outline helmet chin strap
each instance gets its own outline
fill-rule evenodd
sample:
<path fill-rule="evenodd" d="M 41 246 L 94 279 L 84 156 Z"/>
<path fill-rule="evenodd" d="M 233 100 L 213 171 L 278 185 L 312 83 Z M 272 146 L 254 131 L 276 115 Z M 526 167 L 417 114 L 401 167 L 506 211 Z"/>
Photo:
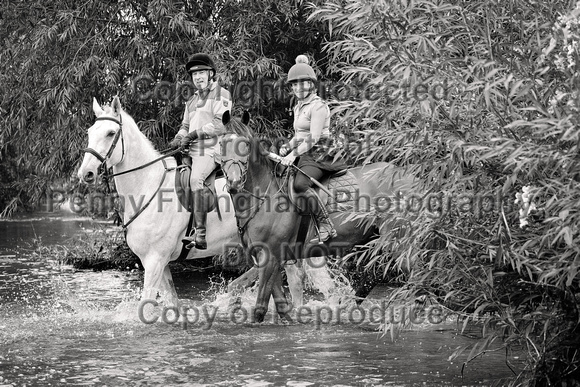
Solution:
<path fill-rule="evenodd" d="M 316 87 L 313 81 L 311 80 L 309 80 L 309 87 L 308 91 L 303 98 L 298 98 L 302 100 L 303 100 L 311 96 L 311 95 L 315 93 Z"/>
<path fill-rule="evenodd" d="M 209 92 L 210 90 L 209 85 L 202 89 L 200 89 L 196 87 L 196 92 L 201 98 L 205 98 L 205 97 Z"/>
<path fill-rule="evenodd" d="M 302 97 L 298 97 L 298 95 L 295 96 L 301 101 L 307 99 L 311 94 L 312 96 L 313 90 L 314 89 L 310 88 L 306 95 L 305 95 Z"/>
<path fill-rule="evenodd" d="M 211 76 L 208 80 L 207 85 L 202 89 L 198 89 L 198 91 L 201 95 L 205 95 L 206 94 L 210 91 L 210 87 L 212 83 L 212 81 Z"/>

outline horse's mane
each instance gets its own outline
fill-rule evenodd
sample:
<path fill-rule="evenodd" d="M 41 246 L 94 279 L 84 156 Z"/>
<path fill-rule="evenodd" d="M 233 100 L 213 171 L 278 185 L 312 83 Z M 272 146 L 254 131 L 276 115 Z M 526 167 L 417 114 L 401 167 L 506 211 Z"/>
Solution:
<path fill-rule="evenodd" d="M 258 136 L 248 125 L 244 124 L 241 118 L 237 117 L 231 117 L 227 124 L 225 124 L 226 129 L 226 133 L 232 133 L 238 136 L 248 139 L 252 152 L 251 158 L 263 165 L 272 168 L 274 163 L 268 158 L 265 155 L 269 149 L 272 143 L 271 141 L 264 137 Z"/>
<path fill-rule="evenodd" d="M 232 133 L 238 136 L 245 137 L 249 139 L 256 137 L 254 131 L 247 125 L 243 123 L 241 118 L 232 116 L 229 120 L 225 125 L 226 133 Z"/>
<path fill-rule="evenodd" d="M 128 126 L 135 129 L 130 131 L 137 136 L 145 143 L 140 146 L 144 146 L 148 149 L 141 148 L 141 151 L 146 150 L 150 150 L 158 155 L 160 153 L 154 148 L 153 144 L 141 130 L 135 121 L 130 114 L 128 114 L 125 110 L 121 108 L 119 113 L 120 113 L 123 125 L 124 132 Z M 115 117 L 116 113 L 112 110 L 114 109 L 109 105 L 105 105 L 103 108 L 104 113 Z"/>

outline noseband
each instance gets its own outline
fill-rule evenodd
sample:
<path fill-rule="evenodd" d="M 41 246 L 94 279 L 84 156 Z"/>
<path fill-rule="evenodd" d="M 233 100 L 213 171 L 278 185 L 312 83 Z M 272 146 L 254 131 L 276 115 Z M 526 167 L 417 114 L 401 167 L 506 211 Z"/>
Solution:
<path fill-rule="evenodd" d="M 119 130 L 116 132 L 110 147 L 108 151 L 104 157 L 100 153 L 93 149 L 88 147 L 84 149 L 84 153 L 89 153 L 96 157 L 101 163 L 99 168 L 103 170 L 106 177 L 107 171 L 106 162 L 111 156 L 116 146 L 120 137 L 121 140 L 122 148 L 122 152 L 121 161 L 124 159 L 125 153 L 124 139 L 122 135 L 122 119 L 120 115 L 118 120 L 112 117 L 97 117 L 95 121 L 111 121 L 119 125 Z"/>
<path fill-rule="evenodd" d="M 229 191 L 230 186 L 229 181 L 227 177 L 227 173 L 226 169 L 228 169 L 228 165 L 232 166 L 234 165 L 238 167 L 240 171 L 240 182 L 243 188 L 247 180 L 248 168 L 248 160 L 228 159 L 224 161 L 222 157 L 222 170 L 226 177 L 226 187 Z"/>

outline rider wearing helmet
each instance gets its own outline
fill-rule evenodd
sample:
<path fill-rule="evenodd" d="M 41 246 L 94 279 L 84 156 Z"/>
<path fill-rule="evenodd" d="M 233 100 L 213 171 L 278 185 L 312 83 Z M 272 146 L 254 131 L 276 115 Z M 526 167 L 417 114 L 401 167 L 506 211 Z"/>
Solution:
<path fill-rule="evenodd" d="M 311 212 L 316 215 L 319 228 L 318 241 L 324 241 L 336 237 L 337 233 L 329 217 L 324 204 L 312 186 L 311 178 L 318 180 L 332 173 L 346 168 L 346 164 L 341 160 L 334 161 L 334 157 L 329 154 L 330 130 L 330 110 L 326 102 L 316 94 L 316 84 L 317 78 L 305 55 L 299 55 L 296 59 L 296 64 L 289 69 L 287 81 L 292 85 L 292 91 L 298 102 L 293 108 L 295 133 L 291 140 L 280 148 L 280 155 L 284 156 L 281 164 L 288 165 L 294 164 L 297 160 L 297 165 L 300 170 L 296 175 L 294 183 L 294 190 L 300 194 L 308 205 Z"/>
<path fill-rule="evenodd" d="M 220 140 L 226 129 L 222 123 L 222 113 L 231 109 L 231 97 L 229 91 L 221 87 L 215 79 L 216 67 L 211 57 L 203 53 L 199 53 L 192 56 L 186 64 L 186 70 L 190 75 L 197 92 L 186 102 L 181 128 L 169 145 L 173 148 L 189 149 L 188 153 L 192 160 L 192 168 L 190 178 L 190 183 L 194 198 L 193 214 L 195 223 L 195 235 L 184 238 L 184 242 L 194 243 L 198 249 L 206 249 L 206 222 L 207 214 L 202 195 L 204 182 L 219 164 L 220 146 Z"/>

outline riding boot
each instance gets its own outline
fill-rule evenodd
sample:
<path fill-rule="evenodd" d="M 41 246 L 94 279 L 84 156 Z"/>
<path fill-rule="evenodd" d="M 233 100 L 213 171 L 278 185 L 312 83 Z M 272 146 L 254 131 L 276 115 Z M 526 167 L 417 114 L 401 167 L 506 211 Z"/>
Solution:
<path fill-rule="evenodd" d="M 207 249 L 206 232 L 206 226 L 207 212 L 203 211 L 194 211 L 194 219 L 196 224 L 195 241 L 195 247 L 198 249 L 203 250 Z"/>
<path fill-rule="evenodd" d="M 190 249 L 194 247 L 201 250 L 207 249 L 206 234 L 206 222 L 207 214 L 206 209 L 207 207 L 205 202 L 203 189 L 200 190 L 192 191 L 193 196 L 192 200 L 193 204 L 193 208 L 192 212 L 194 228 L 194 233 L 186 236 L 182 239 L 182 243 L 186 244 L 185 248 Z"/>
<path fill-rule="evenodd" d="M 310 209 L 316 217 L 316 219 L 318 226 L 318 238 L 314 238 L 309 242 L 314 243 L 324 242 L 329 239 L 337 236 L 337 232 L 331 220 L 324 204 L 317 193 L 313 188 L 308 188 L 303 194 L 307 200 Z"/>
<path fill-rule="evenodd" d="M 204 250 L 207 249 L 206 234 L 206 224 L 207 212 L 194 210 L 193 214 L 195 226 L 195 232 L 189 236 L 185 236 L 182 240 L 182 243 L 186 244 L 186 249 L 190 249 L 194 247 L 200 250 Z"/>

